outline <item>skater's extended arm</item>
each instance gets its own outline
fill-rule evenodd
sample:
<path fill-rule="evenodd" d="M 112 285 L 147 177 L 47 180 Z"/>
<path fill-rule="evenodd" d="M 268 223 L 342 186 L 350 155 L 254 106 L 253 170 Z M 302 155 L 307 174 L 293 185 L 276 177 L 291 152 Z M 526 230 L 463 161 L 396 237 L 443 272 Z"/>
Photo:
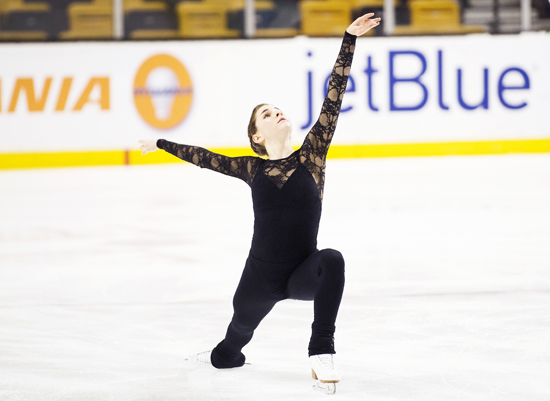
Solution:
<path fill-rule="evenodd" d="M 305 151 L 323 159 L 328 151 L 336 126 L 351 67 L 355 46 L 357 36 L 361 36 L 369 30 L 379 24 L 380 18 L 370 19 L 374 14 L 370 13 L 363 16 L 354 21 L 347 29 L 335 64 L 332 71 L 329 81 L 328 91 L 323 104 L 319 118 L 306 137 L 303 146 Z M 308 155 L 311 160 L 312 155 Z"/>
<path fill-rule="evenodd" d="M 142 155 L 160 148 L 173 155 L 179 158 L 202 168 L 206 168 L 223 174 L 242 179 L 242 180 L 250 184 L 253 171 L 257 164 L 258 158 L 250 156 L 238 157 L 230 157 L 215 153 L 201 147 L 179 144 L 162 139 L 155 141 L 140 141 L 143 150 Z"/>

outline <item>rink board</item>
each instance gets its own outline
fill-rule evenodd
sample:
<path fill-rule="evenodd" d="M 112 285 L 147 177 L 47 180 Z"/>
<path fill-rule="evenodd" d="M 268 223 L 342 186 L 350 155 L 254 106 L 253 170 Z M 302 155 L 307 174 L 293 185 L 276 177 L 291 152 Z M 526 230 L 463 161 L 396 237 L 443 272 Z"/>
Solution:
<path fill-rule="evenodd" d="M 139 139 L 163 138 L 176 142 L 203 146 L 229 155 L 250 154 L 246 129 L 251 110 L 257 103 L 268 102 L 282 109 L 293 124 L 293 144 L 297 148 L 319 115 L 327 81 L 341 42 L 339 38 L 298 38 L 263 40 L 56 43 L 0 44 L 0 168 L 87 165 L 135 164 L 169 161 L 165 156 L 147 155 L 148 161 L 135 156 Z M 333 143 L 332 157 L 359 157 L 547 152 L 550 129 L 546 115 L 550 107 L 550 75 L 546 72 L 550 61 L 550 33 L 528 33 L 511 36 L 474 35 L 445 37 L 359 38 L 351 73 Z"/>
<path fill-rule="evenodd" d="M 534 140 L 498 141 L 441 143 L 406 144 L 346 145 L 332 145 L 327 158 L 335 159 L 358 158 L 433 156 L 472 155 L 492 155 L 516 153 L 550 153 L 550 139 Z M 161 151 L 144 155 L 138 150 L 124 151 L 104 151 L 41 153 L 13 154 L 0 154 L 0 169 L 40 168 L 47 167 L 85 166 L 134 165 L 172 163 L 176 163 L 181 161 L 172 155 Z M 254 156 L 252 150 L 248 148 L 213 148 L 214 152 L 230 156 Z"/>

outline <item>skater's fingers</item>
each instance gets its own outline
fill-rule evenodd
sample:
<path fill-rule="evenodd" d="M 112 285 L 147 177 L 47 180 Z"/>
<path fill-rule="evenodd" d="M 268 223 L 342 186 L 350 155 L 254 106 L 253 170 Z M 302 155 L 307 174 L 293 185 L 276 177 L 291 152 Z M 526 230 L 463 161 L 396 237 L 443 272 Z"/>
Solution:
<path fill-rule="evenodd" d="M 371 19 L 374 15 L 374 13 L 370 13 L 362 16 L 358 18 L 348 27 L 347 32 L 357 36 L 361 36 L 367 32 L 371 29 L 379 25 L 380 21 L 380 18 Z"/>
<path fill-rule="evenodd" d="M 140 148 L 142 151 L 141 155 L 144 155 L 148 153 L 156 151 L 158 148 L 156 145 L 157 140 L 140 140 L 138 141 L 141 145 Z"/>
<path fill-rule="evenodd" d="M 369 13 L 357 18 L 354 22 L 354 24 L 356 24 L 360 25 L 368 21 L 370 21 L 370 18 L 374 16 L 374 13 Z"/>
<path fill-rule="evenodd" d="M 373 14 L 375 13 L 367 13 L 357 19 L 362 20 L 364 20 L 369 18 L 375 15 Z"/>

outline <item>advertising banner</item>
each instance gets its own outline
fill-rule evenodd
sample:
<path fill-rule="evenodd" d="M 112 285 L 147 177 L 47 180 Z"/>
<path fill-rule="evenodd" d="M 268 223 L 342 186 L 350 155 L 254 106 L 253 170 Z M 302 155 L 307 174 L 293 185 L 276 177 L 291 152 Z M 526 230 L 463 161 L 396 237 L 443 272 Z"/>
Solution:
<path fill-rule="evenodd" d="M 298 146 L 318 117 L 329 76 L 339 50 L 341 39 L 296 37 L 291 39 L 255 40 L 9 44 L 0 45 L 0 155 L 39 152 L 90 151 L 136 149 L 138 140 L 158 138 L 212 148 L 248 147 L 247 126 L 253 106 L 268 102 L 281 109 L 293 123 L 293 141 Z M 400 144 L 505 140 L 550 139 L 550 126 L 547 115 L 550 110 L 550 33 L 526 33 L 518 35 L 484 35 L 387 38 L 359 37 L 347 90 L 333 143 L 337 145 Z"/>

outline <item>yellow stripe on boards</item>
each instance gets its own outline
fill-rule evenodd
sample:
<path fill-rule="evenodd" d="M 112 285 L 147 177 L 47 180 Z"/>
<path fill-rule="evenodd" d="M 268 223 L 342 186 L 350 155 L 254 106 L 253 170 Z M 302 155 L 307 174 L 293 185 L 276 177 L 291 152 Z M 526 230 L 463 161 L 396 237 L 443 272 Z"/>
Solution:
<path fill-rule="evenodd" d="M 490 155 L 514 153 L 550 153 L 550 139 L 534 139 L 532 140 L 512 140 L 490 141 L 433 143 L 385 144 L 337 145 L 331 146 L 328 157 L 333 159 L 354 158 L 399 157 L 431 156 L 466 155 Z M 0 153 L 0 169 L 44 168 L 55 167 L 98 166 L 121 165 L 129 164 L 136 165 L 171 163 L 181 162 L 178 158 L 164 151 L 157 151 L 143 156 L 139 150 L 116 150 L 112 151 L 93 151 L 42 153 Z M 212 148 L 211 151 L 232 157 L 241 156 L 255 156 L 251 148 Z"/>
<path fill-rule="evenodd" d="M 465 155 L 490 155 L 514 153 L 546 153 L 550 152 L 550 139 L 539 139 L 535 140 L 513 140 L 491 141 L 461 142 L 433 143 L 384 144 L 354 145 L 335 145 L 330 148 L 328 158 L 360 158 L 393 157 L 434 156 Z"/>
<path fill-rule="evenodd" d="M 28 153 L 24 153 L 0 154 L 0 169 L 40 168 L 79 166 L 96 166 L 119 165 L 124 164 L 124 151 L 80 151 L 82 152 Z"/>

